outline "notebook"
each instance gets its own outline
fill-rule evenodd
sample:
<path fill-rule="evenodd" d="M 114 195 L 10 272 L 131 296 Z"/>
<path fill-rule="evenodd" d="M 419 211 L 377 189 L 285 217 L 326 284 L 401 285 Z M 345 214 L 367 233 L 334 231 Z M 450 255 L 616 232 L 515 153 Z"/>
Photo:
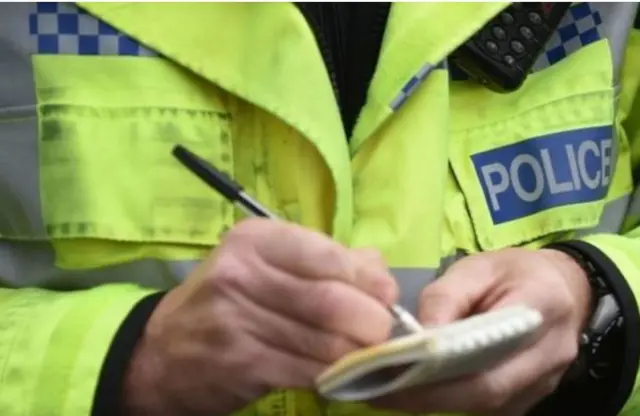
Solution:
<path fill-rule="evenodd" d="M 542 323 L 542 315 L 536 310 L 521 305 L 500 309 L 477 315 L 443 326 L 426 328 L 420 332 L 393 339 L 383 344 L 355 351 L 336 362 L 316 378 L 316 388 L 321 395 L 328 399 L 342 401 L 360 401 L 370 399 L 414 386 L 442 381 L 477 372 L 505 358 L 530 342 Z"/>

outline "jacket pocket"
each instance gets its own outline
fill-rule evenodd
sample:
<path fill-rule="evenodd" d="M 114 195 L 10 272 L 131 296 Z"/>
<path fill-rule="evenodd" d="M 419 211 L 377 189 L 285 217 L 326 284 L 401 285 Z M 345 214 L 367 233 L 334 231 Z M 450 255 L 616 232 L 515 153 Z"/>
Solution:
<path fill-rule="evenodd" d="M 150 258 L 180 260 L 200 258 L 219 242 L 220 236 L 233 222 L 234 210 L 225 200 L 177 162 L 171 153 L 175 144 L 183 144 L 224 171 L 233 172 L 233 149 L 227 112 L 218 89 L 161 58 L 57 55 L 42 55 L 33 57 L 37 118 L 28 120 L 28 126 L 7 136 L 1 143 L 3 154 L 31 155 L 11 172 L 4 172 L 0 188 L 3 206 L 0 224 L 0 234 L 4 239 L 46 243 L 53 246 L 56 267 L 67 269 L 86 269 Z"/>
<path fill-rule="evenodd" d="M 46 226 L 46 236 L 53 238 L 88 237 L 111 238 L 121 241 L 171 242 L 211 244 L 216 242 L 218 233 L 231 221 L 232 210 L 223 199 L 197 179 L 173 158 L 171 152 L 174 144 L 184 144 L 225 171 L 232 171 L 232 148 L 227 114 L 212 88 L 200 85 L 186 73 L 160 59 L 58 56 L 39 56 L 35 59 L 39 117 L 40 179 L 42 213 Z"/>

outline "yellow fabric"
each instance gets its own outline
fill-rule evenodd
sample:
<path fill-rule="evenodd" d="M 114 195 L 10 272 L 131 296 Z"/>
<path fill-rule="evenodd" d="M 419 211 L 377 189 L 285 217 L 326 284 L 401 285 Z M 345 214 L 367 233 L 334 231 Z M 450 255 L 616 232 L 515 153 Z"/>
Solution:
<path fill-rule="evenodd" d="M 397 3 L 393 6 L 380 59 L 365 105 L 348 146 L 327 74 L 311 31 L 292 4 L 192 3 L 86 3 L 82 7 L 162 54 L 164 58 L 60 56 L 35 56 L 33 61 L 40 115 L 41 189 L 43 216 L 50 229 L 58 268 L 84 270 L 153 257 L 169 260 L 200 259 L 219 239 L 219 233 L 242 216 L 176 163 L 169 153 L 173 144 L 182 143 L 229 172 L 257 198 L 281 216 L 325 233 L 350 246 L 377 246 L 392 267 L 438 267 L 441 258 L 461 249 L 472 252 L 525 243 L 535 247 L 550 239 L 563 239 L 574 228 L 596 225 L 605 200 L 558 207 L 496 226 L 489 220 L 486 202 L 468 159 L 476 153 L 563 130 L 622 123 L 621 114 L 629 114 L 637 81 L 625 82 L 618 119 L 614 121 L 611 64 L 606 41 L 594 43 L 564 61 L 529 78 L 522 90 L 507 96 L 495 94 L 471 83 L 449 83 L 445 69 L 434 69 L 397 112 L 390 107 L 404 86 L 427 65 L 437 65 L 462 41 L 506 5 L 501 3 Z M 0 415 L 87 414 L 99 367 L 112 334 L 135 301 L 150 292 L 129 286 L 109 285 L 68 295 L 27 289 L 0 291 L 0 340 L 20 339 L 19 348 L 0 342 L 0 357 L 8 357 L 18 373 L 0 369 Z M 398 413 L 377 411 L 358 403 L 328 403 L 307 392 L 275 392 L 237 414 L 268 416 L 320 415 L 379 416 Z M 619 164 L 606 200 L 615 199 L 631 189 L 630 155 L 636 160 L 635 131 L 627 121 L 630 147 L 623 132 L 619 133 Z M 591 237 L 633 277 L 638 273 L 631 254 L 635 243 L 622 236 Z M 56 387 L 48 388 L 58 371 L 65 377 Z M 22 396 L 30 398 L 19 404 L 8 399 Z M 61 352 L 68 339 L 73 350 Z M 27 363 L 27 351 L 35 357 L 32 365 Z M 84 349 L 89 336 L 97 343 Z M 21 383 L 23 373 L 34 380 Z"/>
<path fill-rule="evenodd" d="M 132 285 L 110 285 L 88 290 L 63 294 L 39 289 L 0 289 L 0 314 L 2 321 L 0 328 L 0 354 L 2 365 L 0 369 L 0 414 L 9 416 L 18 415 L 89 415 L 100 369 L 113 335 L 131 308 L 137 301 L 151 292 Z"/>
<path fill-rule="evenodd" d="M 623 132 L 628 145 L 629 156 L 631 161 L 630 165 L 637 170 L 640 165 L 640 140 L 638 140 L 638 133 L 640 130 L 640 119 L 635 115 L 640 114 L 640 99 L 638 99 L 637 93 L 640 88 L 640 73 L 637 68 L 640 68 L 640 36 L 637 30 L 632 33 L 632 35 L 629 40 L 623 75 L 624 79 L 624 88 L 620 91 L 619 106 L 619 117 L 623 124 L 624 128 Z M 627 216 L 624 229 L 631 232 L 635 238 L 638 235 L 636 227 L 640 224 L 640 210 L 636 210 Z"/>
<path fill-rule="evenodd" d="M 425 250 L 424 247 L 438 247 L 441 234 L 443 207 L 447 169 L 446 153 L 448 148 L 447 127 L 449 122 L 446 105 L 448 98 L 448 76 L 446 71 L 438 70 L 430 76 L 423 86 L 401 110 L 402 116 L 385 124 L 374 137 L 368 140 L 354 157 L 353 170 L 355 201 L 354 228 L 351 244 L 355 246 L 374 246 L 381 250 L 389 264 L 407 267 L 437 267 L 441 256 L 440 250 Z M 430 186 L 423 186 L 419 177 L 430 177 Z M 422 241 L 417 245 L 413 235 L 421 235 Z"/>

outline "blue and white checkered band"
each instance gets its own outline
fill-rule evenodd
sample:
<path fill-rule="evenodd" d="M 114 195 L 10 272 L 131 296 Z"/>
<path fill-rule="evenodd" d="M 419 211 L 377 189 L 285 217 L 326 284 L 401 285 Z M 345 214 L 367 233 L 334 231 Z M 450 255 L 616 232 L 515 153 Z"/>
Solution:
<path fill-rule="evenodd" d="M 542 70 L 558 62 L 587 45 L 601 39 L 601 35 L 599 29 L 603 23 L 603 18 L 601 14 L 593 4 L 589 3 L 577 3 L 571 6 L 561 21 L 557 29 L 546 45 L 544 53 L 540 56 L 534 65 L 531 71 L 536 72 Z M 450 74 L 452 79 L 457 81 L 468 79 L 468 75 L 451 63 L 450 64 Z"/>
<path fill-rule="evenodd" d="M 579 3 L 572 6 L 561 21 L 557 30 L 547 44 L 543 55 L 539 58 L 534 66 L 533 70 L 538 71 L 556 63 L 585 46 L 601 39 L 598 29 L 603 22 L 602 16 L 599 11 L 592 7 L 590 3 Z"/>
<path fill-rule="evenodd" d="M 87 13 L 72 3 L 46 3 L 42 2 L 32 4 L 32 9 L 29 15 L 29 31 L 33 44 L 33 51 L 39 54 L 103 55 L 150 56 L 155 56 L 156 54 L 136 41 Z"/>

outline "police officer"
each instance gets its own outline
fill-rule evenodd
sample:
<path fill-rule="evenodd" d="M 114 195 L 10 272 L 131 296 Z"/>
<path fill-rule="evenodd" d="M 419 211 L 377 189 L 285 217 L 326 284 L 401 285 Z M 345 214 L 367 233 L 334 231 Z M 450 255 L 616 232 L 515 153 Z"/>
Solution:
<path fill-rule="evenodd" d="M 636 96 L 640 77 L 640 34 L 633 29 L 636 3 L 571 4 L 520 87 L 498 93 L 472 78 L 473 73 L 447 62 L 471 38 L 510 66 L 537 43 L 530 35 L 542 33 L 549 4 L 530 9 L 505 3 L 290 4 L 194 3 L 3 3 L 0 9 L 0 415 L 358 415 L 458 413 L 504 415 L 633 415 L 640 401 L 634 386 L 639 360 L 637 295 L 640 289 L 639 208 L 634 177 L 640 143 Z M 386 307 L 398 301 L 430 326 L 521 302 L 539 310 L 545 321 L 533 344 L 480 373 L 383 397 L 366 403 L 328 402 L 312 393 L 314 376 L 346 353 L 388 340 L 394 322 Z M 283 220 L 246 220 L 171 158 L 171 147 L 182 143 L 232 175 Z"/>

